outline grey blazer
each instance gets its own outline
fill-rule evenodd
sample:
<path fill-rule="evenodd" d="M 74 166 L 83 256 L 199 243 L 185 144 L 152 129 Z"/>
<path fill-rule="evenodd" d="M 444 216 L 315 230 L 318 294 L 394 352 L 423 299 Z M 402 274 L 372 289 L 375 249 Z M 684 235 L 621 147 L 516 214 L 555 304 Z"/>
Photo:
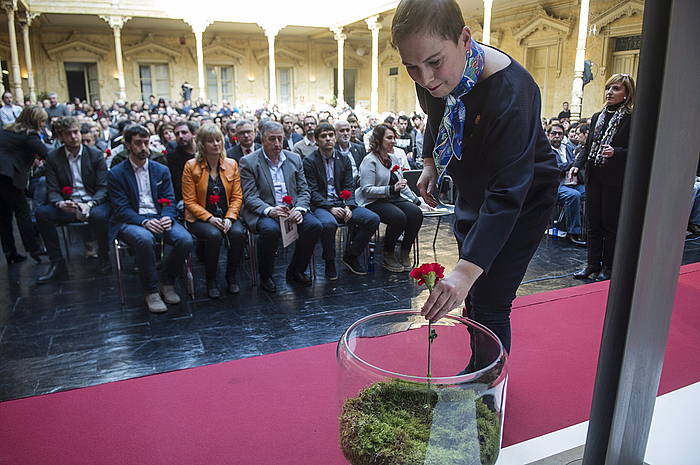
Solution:
<path fill-rule="evenodd" d="M 244 199 L 244 204 L 240 215 L 251 228 L 257 224 L 258 219 L 265 216 L 265 209 L 276 206 L 273 183 L 265 156 L 262 148 L 240 159 L 240 176 Z M 308 212 L 310 208 L 310 195 L 304 172 L 301 158 L 295 153 L 283 150 L 286 159 L 282 166 L 287 192 L 293 198 L 293 205 Z"/>
<path fill-rule="evenodd" d="M 391 170 L 385 167 L 374 153 L 369 153 L 362 161 L 359 168 L 360 181 L 355 193 L 356 201 L 360 206 L 364 207 L 379 199 L 386 199 L 391 198 L 391 187 L 389 185 Z M 401 192 L 402 196 L 414 202 L 419 199 L 407 185 Z M 394 155 L 390 154 L 391 166 L 400 165 L 399 161 Z"/>

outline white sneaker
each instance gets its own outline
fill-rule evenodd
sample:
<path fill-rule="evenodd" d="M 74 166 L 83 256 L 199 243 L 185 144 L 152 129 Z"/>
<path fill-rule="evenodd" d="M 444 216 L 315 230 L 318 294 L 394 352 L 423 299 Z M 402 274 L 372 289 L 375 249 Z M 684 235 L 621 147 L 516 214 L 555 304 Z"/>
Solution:
<path fill-rule="evenodd" d="M 167 307 L 163 301 L 158 293 L 151 293 L 146 296 L 145 300 L 148 310 L 152 313 L 163 313 L 167 311 Z"/>
<path fill-rule="evenodd" d="M 162 296 L 164 301 L 168 304 L 177 304 L 181 302 L 180 296 L 176 293 L 173 285 L 168 285 L 162 284 L 160 287 L 160 293 Z"/>

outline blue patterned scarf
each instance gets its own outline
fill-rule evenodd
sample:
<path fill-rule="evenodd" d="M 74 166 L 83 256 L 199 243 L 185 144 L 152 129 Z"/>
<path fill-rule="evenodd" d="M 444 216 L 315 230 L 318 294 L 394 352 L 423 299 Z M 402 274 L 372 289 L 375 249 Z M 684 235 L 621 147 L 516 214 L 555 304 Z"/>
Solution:
<path fill-rule="evenodd" d="M 460 161 L 462 154 L 462 142 L 467 110 L 461 98 L 469 92 L 476 84 L 484 68 L 484 49 L 472 38 L 472 45 L 467 56 L 464 72 L 458 85 L 445 97 L 446 101 L 444 114 L 441 120 L 433 154 L 434 158 L 439 161 L 439 167 L 446 167 L 453 157 Z"/>

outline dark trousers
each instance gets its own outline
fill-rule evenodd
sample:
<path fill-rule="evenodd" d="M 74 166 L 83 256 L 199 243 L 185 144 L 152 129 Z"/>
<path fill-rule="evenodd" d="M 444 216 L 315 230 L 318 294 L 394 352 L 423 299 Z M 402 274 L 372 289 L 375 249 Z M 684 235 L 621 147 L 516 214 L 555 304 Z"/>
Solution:
<path fill-rule="evenodd" d="M 498 336 L 506 350 L 510 353 L 511 345 L 511 338 L 510 315 L 512 303 L 516 296 L 516 292 L 525 274 L 528 265 L 539 245 L 549 221 L 554 203 L 549 206 L 545 206 L 519 219 L 514 228 L 509 238 L 492 264 L 489 270 L 477 279 L 469 293 L 465 302 L 468 317 L 480 323 L 488 328 Z M 460 249 L 462 245 L 458 238 Z"/>
<path fill-rule="evenodd" d="M 256 231 L 259 236 L 257 244 L 259 271 L 260 277 L 264 279 L 272 276 L 275 255 L 281 235 L 279 219 L 267 217 L 260 217 L 256 225 Z M 289 267 L 292 272 L 303 272 L 308 266 L 314 248 L 322 232 L 322 226 L 316 217 L 311 214 L 305 214 L 302 223 L 297 225 L 299 237 L 294 244 L 294 252 Z"/>
<path fill-rule="evenodd" d="M 348 225 L 349 230 L 348 235 L 349 239 L 346 251 L 350 256 L 359 256 L 363 251 L 371 239 L 379 224 L 379 216 L 375 213 L 363 207 L 357 207 L 352 210 L 352 215 Z M 321 240 L 323 251 L 323 260 L 330 261 L 335 259 L 336 252 L 335 247 L 335 237 L 338 225 L 337 219 L 328 210 L 321 208 L 313 210 L 313 215 L 319 220 L 323 227 L 321 236 Z"/>
<path fill-rule="evenodd" d="M 165 259 L 162 264 L 162 283 L 168 285 L 174 284 L 176 277 L 182 273 L 184 261 L 191 250 L 193 245 L 192 235 L 181 225 L 173 221 L 172 228 L 161 235 L 156 235 L 140 225 L 122 224 L 117 233 L 117 237 L 128 245 L 133 251 L 139 271 L 140 279 L 145 293 L 153 293 L 158 291 L 158 277 L 156 271 L 156 245 L 161 236 L 165 244 L 171 245 L 172 249 Z"/>
<path fill-rule="evenodd" d="M 605 185 L 590 179 L 587 184 L 586 198 L 587 206 L 587 221 L 588 265 L 598 267 L 602 264 L 607 269 L 612 267 L 622 194 L 622 186 L 611 186 Z"/>
<path fill-rule="evenodd" d="M 208 283 L 215 283 L 217 274 L 218 262 L 222 240 L 226 236 L 228 240 L 228 246 L 226 276 L 227 282 L 236 282 L 236 272 L 242 256 L 246 238 L 246 230 L 241 221 L 234 221 L 226 234 L 213 225 L 207 222 L 198 220 L 188 224 L 189 231 L 196 236 L 199 240 L 204 242 L 204 250 L 205 276 Z"/>
<path fill-rule="evenodd" d="M 32 223 L 31 211 L 24 191 L 16 188 L 13 184 L 11 178 L 0 175 L 0 239 L 5 255 L 9 256 L 17 253 L 13 232 L 13 215 L 16 220 L 18 228 L 26 251 L 36 254 L 39 250 L 38 238 Z"/>
<path fill-rule="evenodd" d="M 79 221 L 76 217 L 75 213 L 70 212 L 66 212 L 52 205 L 46 204 L 38 208 L 36 212 L 36 216 L 38 228 L 48 253 L 51 262 L 56 263 L 63 260 L 60 244 L 57 231 L 57 226 Z M 104 203 L 93 207 L 90 211 L 90 215 L 87 220 L 92 233 L 98 243 L 98 254 L 101 259 L 106 260 L 109 254 L 108 241 L 108 236 L 110 207 L 110 203 Z"/>
<path fill-rule="evenodd" d="M 404 250 L 410 250 L 416 238 L 423 221 L 423 214 L 421 209 L 416 205 L 402 198 L 387 200 L 377 200 L 367 205 L 367 208 L 377 214 L 380 218 L 381 222 L 387 225 L 384 241 L 384 250 L 393 252 L 399 237 L 403 232 L 404 235 L 401 248 Z"/>

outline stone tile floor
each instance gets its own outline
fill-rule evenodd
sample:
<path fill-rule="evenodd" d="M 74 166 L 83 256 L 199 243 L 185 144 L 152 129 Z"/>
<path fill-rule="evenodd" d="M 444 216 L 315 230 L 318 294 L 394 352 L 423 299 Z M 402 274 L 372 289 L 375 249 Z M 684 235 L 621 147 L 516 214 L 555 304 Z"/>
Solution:
<path fill-rule="evenodd" d="M 95 260 L 82 260 L 82 246 L 75 239 L 71 246 L 70 281 L 37 287 L 34 279 L 47 265 L 36 265 L 30 260 L 8 268 L 4 261 L 0 266 L 0 298 L 0 401 L 54 392 L 336 341 L 352 322 L 373 312 L 405 308 L 419 308 L 428 293 L 413 283 L 407 275 L 390 273 L 379 267 L 368 277 L 353 276 L 339 264 L 340 280 L 331 283 L 323 278 L 323 264 L 318 265 L 318 278 L 310 288 L 291 286 L 284 282 L 286 255 L 283 251 L 277 261 L 275 277 L 279 292 L 273 296 L 251 286 L 248 262 L 243 262 L 239 271 L 241 294 L 212 300 L 206 298 L 202 264 L 195 263 L 196 300 L 185 299 L 161 316 L 146 312 L 137 276 L 130 274 L 125 276 L 126 304 L 120 305 L 116 276 L 99 276 Z M 545 237 L 530 265 L 518 296 L 582 284 L 568 276 L 585 264 L 585 249 L 574 247 L 565 240 Z M 449 269 L 457 259 L 456 243 L 447 224 L 442 225 L 434 251 L 432 241 L 436 220 L 425 221 L 421 237 L 421 262 L 439 261 Z M 683 264 L 700 261 L 700 240 L 686 242 Z"/>

